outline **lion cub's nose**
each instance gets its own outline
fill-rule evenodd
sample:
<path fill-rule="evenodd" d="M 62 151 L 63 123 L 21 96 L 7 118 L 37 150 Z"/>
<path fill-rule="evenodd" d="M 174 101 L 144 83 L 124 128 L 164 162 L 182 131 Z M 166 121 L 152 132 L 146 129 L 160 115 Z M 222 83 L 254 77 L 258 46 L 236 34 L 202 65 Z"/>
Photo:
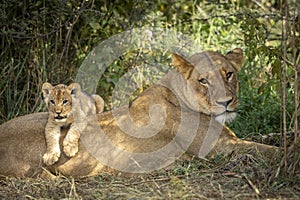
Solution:
<path fill-rule="evenodd" d="M 216 101 L 216 103 L 225 107 L 227 107 L 233 100 L 233 98 L 230 99 L 225 101 Z"/>

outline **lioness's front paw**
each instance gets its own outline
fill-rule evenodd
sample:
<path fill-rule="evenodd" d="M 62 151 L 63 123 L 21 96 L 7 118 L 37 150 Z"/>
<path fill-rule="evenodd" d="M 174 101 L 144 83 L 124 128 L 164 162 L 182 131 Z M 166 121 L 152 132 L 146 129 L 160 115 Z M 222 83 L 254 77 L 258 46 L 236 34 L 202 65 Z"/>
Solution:
<path fill-rule="evenodd" d="M 46 152 L 43 156 L 43 161 L 47 166 L 48 164 L 48 166 L 53 164 L 58 161 L 58 160 L 60 156 L 60 152 L 56 151 L 58 152 Z"/>
<path fill-rule="evenodd" d="M 64 152 L 68 157 L 72 157 L 75 156 L 78 151 L 78 143 L 72 143 L 65 141 L 63 143 L 63 148 Z"/>

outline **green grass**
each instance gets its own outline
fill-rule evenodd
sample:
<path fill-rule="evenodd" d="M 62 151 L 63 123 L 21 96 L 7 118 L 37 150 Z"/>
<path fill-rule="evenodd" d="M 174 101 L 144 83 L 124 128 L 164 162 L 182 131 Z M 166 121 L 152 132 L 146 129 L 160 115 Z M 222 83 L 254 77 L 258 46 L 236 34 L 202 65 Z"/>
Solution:
<path fill-rule="evenodd" d="M 150 199 L 209 199 L 213 198 L 220 199 L 224 198 L 226 199 L 287 198 L 300 198 L 299 180 L 299 162 L 295 176 L 288 176 L 280 171 L 278 176 L 274 177 L 275 172 L 278 171 L 276 162 L 269 163 L 254 150 L 246 150 L 241 152 L 236 152 L 228 156 L 224 156 L 220 155 L 216 158 L 209 161 L 193 159 L 191 161 L 183 160 L 178 161 L 167 169 L 161 170 L 147 174 L 140 175 L 126 176 L 104 173 L 98 176 L 91 178 L 68 178 L 60 176 L 53 180 L 35 179 L 25 178 L 27 179 L 17 178 L 1 177 L 0 182 L 0 198 L 5 199 L 38 199 L 42 198 L 47 199 Z"/>
<path fill-rule="evenodd" d="M 0 2 L 1 47 L 0 58 L 0 124 L 14 117 L 44 110 L 41 95 L 41 84 L 46 81 L 67 84 L 75 80 L 77 72 L 84 59 L 94 47 L 106 39 L 118 33 L 134 28 L 146 26 L 172 29 L 192 37 L 203 50 L 212 50 L 224 53 L 233 48 L 240 47 L 244 49 L 247 60 L 239 75 L 240 89 L 239 116 L 230 126 L 239 137 L 263 141 L 261 135 L 281 131 L 281 86 L 283 49 L 282 32 L 282 17 L 281 6 L 274 1 L 233 1 L 229 3 L 210 1 L 159 0 L 155 1 L 118 1 L 114 2 L 98 0 L 92 1 L 67 1 L 55 0 L 51 1 L 38 0 L 34 2 L 12 0 Z M 207 161 L 196 159 L 189 161 L 179 161 L 170 168 L 145 175 L 126 177 L 104 173 L 96 177 L 87 179 L 76 179 L 60 176 L 54 180 L 0 177 L 0 199 L 7 199 L 161 199 L 217 199 L 300 198 L 299 161 L 299 147 L 295 147 L 293 153 L 289 155 L 287 165 L 282 162 L 282 155 L 269 164 L 254 151 L 235 153 L 229 156 L 221 156 Z M 120 77 L 134 68 L 140 73 L 134 78 L 144 84 L 139 78 L 150 74 L 138 68 L 149 61 L 168 64 L 170 52 L 164 52 L 159 48 L 154 51 L 143 51 L 135 50 L 119 57 L 105 72 L 99 83 L 97 91 L 107 102 L 107 110 L 119 103 L 112 100 L 112 92 Z M 292 67 L 287 65 L 288 84 L 284 86 L 288 91 L 287 105 L 288 123 L 297 112 L 293 109 L 294 79 Z M 290 41 L 287 45 L 287 59 L 291 64 L 293 48 Z M 292 12 L 298 7 L 289 1 L 291 16 L 299 12 Z M 299 28 L 290 26 L 289 30 L 299 35 Z M 158 79 L 160 75 L 150 73 L 153 81 Z M 295 40 L 297 47 L 300 40 Z M 144 90 L 140 88 L 135 94 Z M 293 127 L 288 125 L 289 130 Z"/>

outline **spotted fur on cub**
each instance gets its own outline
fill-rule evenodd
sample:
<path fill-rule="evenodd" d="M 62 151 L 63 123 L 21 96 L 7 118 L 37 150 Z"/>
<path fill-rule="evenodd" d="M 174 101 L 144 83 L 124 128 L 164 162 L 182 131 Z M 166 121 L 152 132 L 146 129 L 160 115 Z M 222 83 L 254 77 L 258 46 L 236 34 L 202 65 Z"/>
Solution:
<path fill-rule="evenodd" d="M 58 161 L 61 154 L 59 143 L 61 128 L 65 126 L 71 126 L 63 142 L 63 149 L 65 154 L 69 157 L 73 157 L 78 151 L 78 141 L 80 137 L 87 125 L 87 117 L 102 112 L 104 107 L 104 100 L 98 95 L 90 95 L 81 91 L 80 85 L 76 83 L 73 83 L 68 86 L 61 84 L 53 86 L 49 83 L 43 83 L 42 89 L 44 100 L 49 113 L 47 124 L 45 128 L 45 133 L 47 146 L 47 150 L 43 157 L 43 160 L 46 165 L 51 165 Z"/>

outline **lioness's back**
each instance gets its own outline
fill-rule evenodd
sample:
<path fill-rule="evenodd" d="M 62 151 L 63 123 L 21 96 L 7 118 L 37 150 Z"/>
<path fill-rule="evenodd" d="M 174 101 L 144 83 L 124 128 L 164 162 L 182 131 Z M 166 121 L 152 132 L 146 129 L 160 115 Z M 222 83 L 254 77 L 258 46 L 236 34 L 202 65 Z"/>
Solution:
<path fill-rule="evenodd" d="M 0 164 L 1 162 L 0 169 L 1 174 L 5 175 L 26 176 L 33 176 L 40 173 L 42 169 L 42 158 L 41 154 L 46 150 L 44 131 L 44 128 L 46 124 L 48 115 L 47 113 L 36 113 L 28 115 L 19 117 L 4 123 L 0 125 Z M 39 155 L 41 156 L 31 156 L 33 155 Z"/>

